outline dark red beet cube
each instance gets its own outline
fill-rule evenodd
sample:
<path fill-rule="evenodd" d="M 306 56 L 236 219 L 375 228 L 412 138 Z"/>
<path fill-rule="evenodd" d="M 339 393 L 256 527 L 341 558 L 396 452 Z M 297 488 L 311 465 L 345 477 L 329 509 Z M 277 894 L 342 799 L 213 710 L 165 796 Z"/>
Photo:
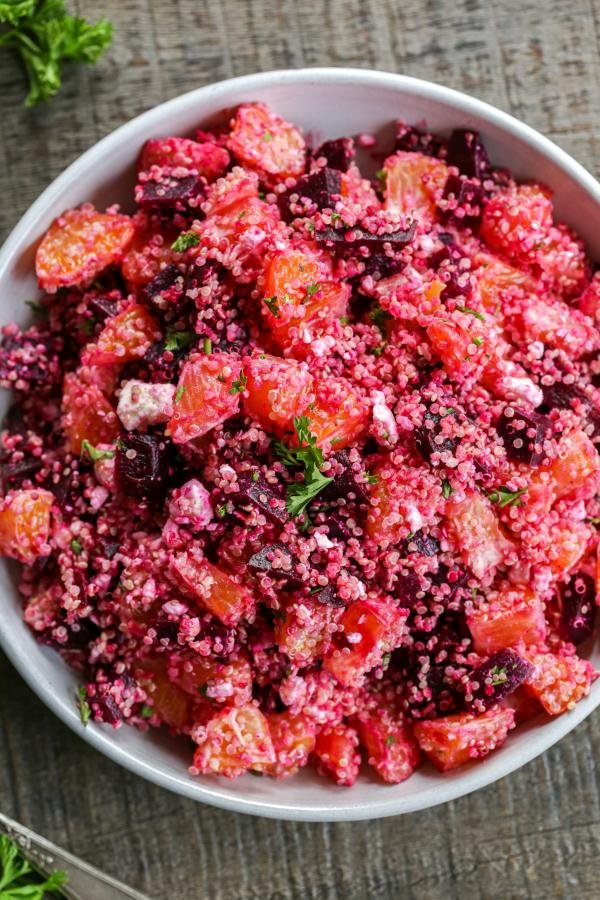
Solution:
<path fill-rule="evenodd" d="M 443 198 L 444 202 L 440 203 L 440 218 L 444 223 L 451 222 L 458 228 L 469 228 L 476 230 L 479 226 L 486 194 L 481 184 L 462 175 L 449 174 L 444 189 Z"/>
<path fill-rule="evenodd" d="M 447 163 L 458 168 L 463 175 L 483 179 L 490 170 L 490 162 L 487 152 L 477 131 L 462 129 L 454 129 L 451 134 L 448 145 Z"/>
<path fill-rule="evenodd" d="M 426 131 L 420 130 L 399 120 L 396 127 L 395 150 L 409 152 L 419 152 L 429 156 L 445 159 L 447 152 L 447 141 L 443 138 Z"/>
<path fill-rule="evenodd" d="M 523 462 L 533 466 L 539 466 L 545 458 L 543 444 L 552 434 L 552 422 L 548 417 L 532 410 L 528 411 L 508 406 L 504 410 L 497 424 L 497 430 L 504 444 L 508 457 L 513 460 Z"/>
<path fill-rule="evenodd" d="M 471 699 L 465 699 L 466 705 L 476 711 L 481 712 L 495 705 L 515 691 L 533 671 L 532 665 L 511 649 L 504 649 L 494 654 L 470 673 L 468 693 Z"/>
<path fill-rule="evenodd" d="M 135 192 L 135 200 L 141 208 L 168 210 L 174 209 L 184 211 L 191 202 L 205 194 L 206 181 L 202 176 L 194 175 L 188 175 L 181 177 L 176 177 L 172 175 L 163 175 L 160 180 L 147 180 L 137 185 Z"/>
<path fill-rule="evenodd" d="M 396 576 L 390 588 L 385 588 L 386 574 L 382 572 L 380 582 L 384 589 L 391 589 L 394 595 L 399 601 L 401 606 L 405 608 L 412 608 L 422 601 L 423 590 L 420 577 L 410 569 L 407 573 L 399 572 L 395 573 Z M 386 583 L 390 584 L 389 579 Z"/>
<path fill-rule="evenodd" d="M 358 255 L 366 258 L 365 248 L 370 254 L 383 254 L 385 250 L 385 244 L 389 244 L 392 250 L 398 250 L 412 241 L 417 225 L 412 221 L 407 227 L 390 233 L 376 234 L 359 227 L 348 229 L 337 229 L 329 227 L 315 233 L 315 237 L 318 245 L 323 245 L 335 255 L 342 256 L 349 256 Z"/>
<path fill-rule="evenodd" d="M 595 406 L 592 401 L 582 389 L 575 385 L 562 382 L 555 382 L 554 384 L 543 386 L 544 404 L 548 409 L 571 409 L 578 413 L 585 422 L 592 425 L 594 437 L 600 433 L 600 412 Z"/>
<path fill-rule="evenodd" d="M 568 583 L 562 586 L 559 598 L 560 617 L 559 622 L 559 633 L 563 639 L 577 645 L 586 640 L 593 632 L 596 613 L 596 593 L 594 579 L 587 573 L 579 572 L 572 575 Z"/>
<path fill-rule="evenodd" d="M 460 296 L 468 300 L 473 291 L 473 278 L 468 259 L 454 243 L 446 243 L 431 255 L 428 261 L 430 266 L 435 270 L 438 277 L 445 282 L 446 286 L 442 296 L 442 300 L 454 299 Z"/>
<path fill-rule="evenodd" d="M 335 469 L 327 470 L 328 474 L 333 475 L 333 480 L 320 495 L 323 500 L 332 500 L 343 497 L 350 501 L 367 502 L 369 498 L 368 484 L 358 481 L 358 473 L 354 470 L 347 451 L 343 450 L 333 455 Z"/>
<path fill-rule="evenodd" d="M 171 455 L 171 446 L 167 439 L 159 435 L 130 432 L 118 440 L 115 461 L 115 475 L 118 492 L 125 496 L 137 500 L 145 499 L 152 502 L 160 502 L 166 493 Z"/>
<path fill-rule="evenodd" d="M 103 322 L 107 319 L 117 314 L 119 305 L 117 300 L 102 294 L 94 294 L 88 297 L 88 308 L 97 322 Z"/>
<path fill-rule="evenodd" d="M 445 437 L 440 441 L 441 427 L 442 418 L 439 414 L 428 411 L 425 414 L 423 424 L 415 429 L 414 438 L 416 447 L 419 452 L 425 461 L 429 462 L 434 453 L 447 452 L 453 453 L 459 442 L 457 438 Z"/>
<path fill-rule="evenodd" d="M 269 573 L 276 577 L 282 577 L 288 579 L 294 579 L 295 575 L 291 566 L 293 556 L 287 547 L 277 541 L 277 543 L 266 545 L 252 555 L 248 561 L 248 568 L 253 572 L 257 574 L 262 573 Z M 284 569 L 280 567 L 274 568 L 273 563 L 274 556 L 280 556 L 282 555 L 288 559 L 291 567 Z"/>
<path fill-rule="evenodd" d="M 433 536 L 422 531 L 418 531 L 411 537 L 402 542 L 402 552 L 409 555 L 414 554 L 422 555 L 428 557 L 434 557 L 440 552 L 440 545 L 438 540 Z"/>
<path fill-rule="evenodd" d="M 293 188 L 278 197 L 278 204 L 282 218 L 289 223 L 297 217 L 311 214 L 316 210 L 327 208 L 333 209 L 340 195 L 341 183 L 339 171 L 326 167 L 311 174 L 302 176 Z"/>
<path fill-rule="evenodd" d="M 171 264 L 162 269 L 143 289 L 143 295 L 146 300 L 161 310 L 173 304 L 177 304 L 180 300 L 182 296 L 184 287 L 184 276 L 178 267 Z"/>
<path fill-rule="evenodd" d="M 333 540 L 339 540 L 345 542 L 351 539 L 352 535 L 350 529 L 339 515 L 333 513 L 327 517 L 325 524 L 327 525 L 329 538 Z"/>
<path fill-rule="evenodd" d="M 255 480 L 250 473 L 243 473 L 238 480 L 239 492 L 235 495 L 231 495 L 231 499 L 236 503 L 253 506 L 257 508 L 271 521 L 275 523 L 285 523 L 289 518 L 286 506 L 284 493 L 280 485 L 274 485 L 266 481 L 263 475 L 259 473 L 259 477 Z"/>
<path fill-rule="evenodd" d="M 315 159 L 324 157 L 329 168 L 343 172 L 347 171 L 355 156 L 354 143 L 352 139 L 347 137 L 343 137 L 323 143 L 313 154 Z"/>
<path fill-rule="evenodd" d="M 345 606 L 344 602 L 337 594 L 332 585 L 327 585 L 326 587 L 311 594 L 312 599 L 313 599 L 324 605 L 338 607 Z"/>

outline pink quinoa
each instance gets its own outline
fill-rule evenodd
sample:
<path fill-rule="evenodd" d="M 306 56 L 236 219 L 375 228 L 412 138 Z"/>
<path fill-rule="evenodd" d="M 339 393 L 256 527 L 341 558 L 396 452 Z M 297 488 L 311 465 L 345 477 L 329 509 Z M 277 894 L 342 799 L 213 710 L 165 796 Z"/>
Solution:
<path fill-rule="evenodd" d="M 588 693 L 596 673 L 579 651 L 595 626 L 600 476 L 600 280 L 578 237 L 554 218 L 551 192 L 542 184 L 519 184 L 492 163 L 478 134 L 458 128 L 447 139 L 399 122 L 394 148 L 375 148 L 385 165 L 372 182 L 357 167 L 354 141 L 346 136 L 310 149 L 299 129 L 259 102 L 240 105 L 226 131 L 148 140 L 140 153 L 135 215 L 83 206 L 59 216 L 39 244 L 35 267 L 42 294 L 35 326 L 2 328 L 0 383 L 15 394 L 1 437 L 0 553 L 20 561 L 24 618 L 39 640 L 54 647 L 81 675 L 81 720 L 188 735 L 192 774 L 289 776 L 308 764 L 340 785 L 352 785 L 364 761 L 388 784 L 407 779 L 425 756 L 444 772 L 493 752 L 526 717 L 563 714 Z M 377 140 L 362 133 L 355 145 L 372 151 Z"/>

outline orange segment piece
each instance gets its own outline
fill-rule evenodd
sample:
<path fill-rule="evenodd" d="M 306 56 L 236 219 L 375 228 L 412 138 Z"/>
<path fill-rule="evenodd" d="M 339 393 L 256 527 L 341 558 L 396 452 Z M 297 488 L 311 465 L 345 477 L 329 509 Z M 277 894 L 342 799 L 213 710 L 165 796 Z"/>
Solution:
<path fill-rule="evenodd" d="M 84 438 L 93 446 L 113 443 L 120 432 L 120 425 L 115 412 L 98 386 L 85 384 L 76 372 L 65 375 L 63 387 L 63 404 L 62 427 L 66 437 L 68 451 L 79 456 Z"/>
<path fill-rule="evenodd" d="M 9 491 L 0 507 L 0 555 L 10 557 L 25 563 L 31 563 L 42 554 L 49 537 L 51 508 L 54 502 L 54 496 L 51 492 L 41 489 Z"/>
<path fill-rule="evenodd" d="M 183 367 L 175 396 L 173 415 L 168 424 L 168 430 L 174 442 L 180 444 L 202 436 L 237 412 L 239 408 L 239 396 L 242 386 L 240 377 L 241 363 L 238 357 L 224 353 L 216 353 L 208 356 L 197 356 L 189 360 Z"/>
<path fill-rule="evenodd" d="M 241 104 L 237 110 L 228 142 L 228 147 L 238 160 L 251 169 L 256 171 L 270 183 L 276 183 L 287 178 L 296 178 L 303 174 L 305 166 L 305 142 L 299 130 L 261 103 Z"/>
<path fill-rule="evenodd" d="M 133 221 L 127 216 L 114 213 L 99 213 L 90 206 L 66 211 L 52 223 L 37 250 L 35 265 L 39 284 L 45 291 L 52 292 L 60 287 L 84 284 L 90 282 L 106 268 L 120 260 L 134 233 Z"/>

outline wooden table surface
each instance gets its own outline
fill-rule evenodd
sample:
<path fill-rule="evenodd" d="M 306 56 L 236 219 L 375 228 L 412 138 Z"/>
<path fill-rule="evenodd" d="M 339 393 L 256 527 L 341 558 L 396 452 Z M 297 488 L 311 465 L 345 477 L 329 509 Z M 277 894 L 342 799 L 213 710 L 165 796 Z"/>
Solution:
<path fill-rule="evenodd" d="M 298 824 L 255 819 L 194 804 L 140 780 L 99 755 L 52 716 L 3 659 L 0 720 L 0 809 L 155 898 L 163 900 L 355 900 L 387 898 L 461 898 L 600 898 L 600 799 L 595 754 L 600 748 L 600 712 L 592 716 L 557 747 L 513 775 L 480 792 L 429 812 L 368 823 Z M 21 68 L 8 53 L 0 53 L 0 239 L 50 180 L 94 142 L 136 114 L 185 90 L 234 75 L 282 67 L 329 65 L 379 68 L 428 78 L 471 93 L 517 115 L 555 140 L 598 176 L 600 172 L 600 0 L 453 0 L 313 0 L 304 3 L 291 0 L 106 0 L 101 4 L 89 1 L 67 4 L 92 18 L 102 10 L 115 24 L 114 44 L 99 66 L 70 70 L 60 95 L 49 105 L 28 112 L 20 104 L 26 88 Z"/>

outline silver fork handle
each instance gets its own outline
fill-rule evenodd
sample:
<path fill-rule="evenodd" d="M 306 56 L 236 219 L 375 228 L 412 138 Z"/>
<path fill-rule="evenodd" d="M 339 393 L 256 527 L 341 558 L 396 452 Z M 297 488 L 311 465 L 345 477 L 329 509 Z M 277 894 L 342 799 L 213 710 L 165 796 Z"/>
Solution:
<path fill-rule="evenodd" d="M 18 846 L 21 853 L 35 869 L 47 877 L 58 868 L 64 870 L 68 876 L 68 882 L 59 889 L 68 900 L 125 900 L 150 900 L 147 896 L 132 889 L 71 854 L 17 822 L 0 813 L 0 832 L 5 834 Z"/>

